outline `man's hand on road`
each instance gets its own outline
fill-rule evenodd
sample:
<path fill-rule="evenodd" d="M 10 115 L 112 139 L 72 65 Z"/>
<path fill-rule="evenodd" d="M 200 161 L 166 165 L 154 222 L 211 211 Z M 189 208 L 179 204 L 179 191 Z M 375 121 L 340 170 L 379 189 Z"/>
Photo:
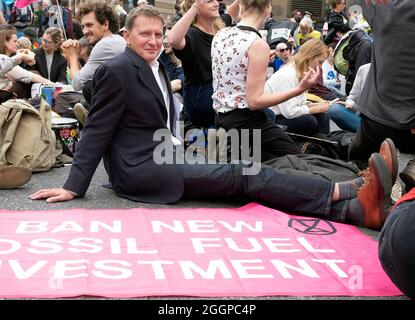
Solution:
<path fill-rule="evenodd" d="M 57 188 L 53 189 L 43 189 L 38 191 L 31 195 L 30 194 L 30 199 L 33 200 L 37 200 L 46 199 L 46 201 L 51 203 L 56 202 L 61 202 L 73 200 L 75 198 L 75 194 L 69 191 L 62 188 Z"/>

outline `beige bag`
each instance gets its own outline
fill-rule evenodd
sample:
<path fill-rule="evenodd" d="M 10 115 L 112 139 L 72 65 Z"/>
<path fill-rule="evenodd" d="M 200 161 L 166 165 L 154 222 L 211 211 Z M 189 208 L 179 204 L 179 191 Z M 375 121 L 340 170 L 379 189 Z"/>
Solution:
<path fill-rule="evenodd" d="M 56 157 L 61 154 L 62 150 L 61 145 L 56 143 L 56 137 L 54 132 L 51 128 L 51 118 L 52 112 L 50 107 L 42 98 L 39 110 L 35 108 L 27 101 L 20 99 L 11 99 L 0 105 L 0 166 L 5 165 L 17 165 L 30 168 L 34 172 L 38 172 L 47 171 L 54 167 L 56 162 Z"/>

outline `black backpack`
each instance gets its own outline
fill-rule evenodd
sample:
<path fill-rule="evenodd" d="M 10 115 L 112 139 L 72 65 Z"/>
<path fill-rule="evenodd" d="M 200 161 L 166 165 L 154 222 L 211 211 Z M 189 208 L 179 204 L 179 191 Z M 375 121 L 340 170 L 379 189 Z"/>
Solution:
<path fill-rule="evenodd" d="M 286 43 L 288 42 L 290 37 L 293 33 L 293 28 L 295 27 L 295 23 L 289 20 L 285 20 L 283 21 L 272 21 L 272 22 L 268 24 L 267 29 L 268 33 L 267 34 L 267 42 L 269 45 L 271 49 L 275 49 L 278 44 L 282 42 Z"/>
<path fill-rule="evenodd" d="M 85 100 L 81 92 L 71 91 L 66 91 L 61 93 L 55 98 L 54 107 L 54 111 L 60 115 L 62 117 L 70 118 L 74 118 L 76 119 L 73 109 L 75 104 L 77 103 L 81 103 L 85 105 Z"/>
<path fill-rule="evenodd" d="M 351 144 L 355 136 L 355 133 L 350 132 L 342 130 L 337 130 L 339 131 L 334 131 L 329 134 L 328 137 L 331 141 L 334 141 L 338 143 L 338 150 L 340 157 L 340 159 L 347 160 L 348 158 L 348 153 L 349 147 Z"/>
<path fill-rule="evenodd" d="M 10 21 L 16 28 L 21 29 L 31 26 L 33 18 L 33 12 L 30 6 L 25 7 L 20 9 L 14 6 L 13 5 L 12 14 L 11 21 Z"/>

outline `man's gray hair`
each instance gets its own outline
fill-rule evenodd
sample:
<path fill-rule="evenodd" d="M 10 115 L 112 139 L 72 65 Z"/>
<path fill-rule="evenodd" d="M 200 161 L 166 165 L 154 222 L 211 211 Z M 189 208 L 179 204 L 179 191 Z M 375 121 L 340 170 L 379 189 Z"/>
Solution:
<path fill-rule="evenodd" d="M 164 24 L 164 20 L 157 8 L 151 5 L 143 4 L 133 9 L 128 13 L 126 20 L 125 26 L 128 31 L 131 31 L 133 27 L 135 21 L 138 16 L 144 16 L 150 18 L 154 18 L 159 19 L 162 23 L 163 26 Z"/>

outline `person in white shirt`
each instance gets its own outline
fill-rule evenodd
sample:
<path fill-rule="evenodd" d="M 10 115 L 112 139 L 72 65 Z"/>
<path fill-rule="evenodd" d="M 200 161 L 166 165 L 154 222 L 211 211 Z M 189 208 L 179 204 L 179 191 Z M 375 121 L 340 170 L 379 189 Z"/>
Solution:
<path fill-rule="evenodd" d="M 276 122 L 281 125 L 286 126 L 288 131 L 300 134 L 311 136 L 318 133 L 323 134 L 328 134 L 330 130 L 328 110 L 329 102 L 309 103 L 304 92 L 300 92 L 298 95 L 272 106 L 271 109 L 276 115 Z M 310 39 L 300 47 L 298 53 L 294 55 L 291 63 L 285 66 L 271 76 L 267 81 L 265 85 L 265 92 L 270 93 L 282 93 L 297 87 L 300 82 L 309 68 L 316 69 L 321 69 L 323 62 L 327 59 L 328 53 L 327 48 L 321 40 L 317 39 Z"/>

